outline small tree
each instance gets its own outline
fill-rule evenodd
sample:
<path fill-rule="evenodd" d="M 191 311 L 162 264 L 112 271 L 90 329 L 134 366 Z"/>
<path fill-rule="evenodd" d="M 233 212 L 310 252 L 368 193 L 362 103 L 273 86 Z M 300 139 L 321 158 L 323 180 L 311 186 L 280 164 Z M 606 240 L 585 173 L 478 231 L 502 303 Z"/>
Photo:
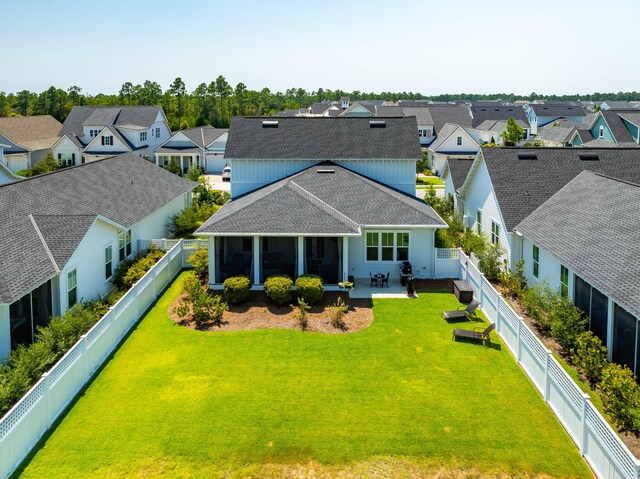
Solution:
<path fill-rule="evenodd" d="M 207 248 L 201 248 L 192 254 L 187 258 L 187 262 L 193 266 L 196 276 L 199 278 L 201 282 L 205 282 L 208 276 L 209 259 L 208 250 Z"/>
<path fill-rule="evenodd" d="M 344 316 L 348 313 L 348 308 L 340 296 L 335 303 L 327 308 L 326 316 L 329 320 L 334 328 L 343 330 L 347 327 L 344 321 Z"/>
<path fill-rule="evenodd" d="M 210 295 L 207 290 L 203 289 L 199 280 L 193 275 L 189 275 L 184 282 L 184 289 L 186 295 L 175 309 L 176 314 L 183 319 L 192 319 L 198 328 L 205 323 L 211 321 L 215 324 L 221 324 L 224 312 L 228 310 L 228 304 L 222 301 L 220 296 L 215 295 Z"/>
<path fill-rule="evenodd" d="M 203 175 L 204 171 L 203 169 L 195 164 L 192 164 L 189 168 L 186 174 L 186 178 L 189 180 L 198 182 Z"/>
<path fill-rule="evenodd" d="M 166 170 L 179 176 L 181 174 L 181 170 L 179 165 L 177 161 L 175 159 L 171 159 L 171 160 L 167 166 L 164 166 Z"/>
<path fill-rule="evenodd" d="M 308 325 L 308 313 L 311 308 L 302 298 L 297 298 L 298 306 L 296 307 L 292 305 L 294 309 L 296 319 L 300 325 L 303 331 L 307 329 Z"/>
<path fill-rule="evenodd" d="M 503 139 L 503 143 L 507 146 L 512 146 L 517 144 L 520 140 L 524 138 L 525 131 L 521 126 L 516 123 L 515 119 L 509 118 L 507 121 L 505 130 L 501 132 L 501 138 Z"/>
<path fill-rule="evenodd" d="M 483 251 L 481 253 L 478 257 L 479 261 L 478 267 L 488 280 L 492 281 L 496 281 L 500 278 L 501 272 L 501 259 L 503 252 L 499 244 L 492 244 Z"/>

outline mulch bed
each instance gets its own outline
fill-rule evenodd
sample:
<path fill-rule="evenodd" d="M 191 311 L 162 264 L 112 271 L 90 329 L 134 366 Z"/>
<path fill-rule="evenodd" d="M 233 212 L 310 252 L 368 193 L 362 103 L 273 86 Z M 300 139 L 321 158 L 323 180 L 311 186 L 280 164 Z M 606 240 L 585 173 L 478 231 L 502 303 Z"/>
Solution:
<path fill-rule="evenodd" d="M 197 328 L 193 322 L 185 322 L 173 311 L 185 294 L 184 292 L 177 297 L 170 306 L 168 312 L 170 318 L 177 323 L 193 329 L 203 330 L 212 332 L 279 328 L 301 330 L 300 326 L 290 305 L 277 305 L 261 291 L 251 291 L 246 302 L 241 304 L 229 304 L 229 310 L 224 313 L 222 324 L 205 324 Z M 334 328 L 325 316 L 325 308 L 335 303 L 339 295 L 344 300 L 344 293 L 338 292 L 325 292 L 323 299 L 319 303 L 312 305 L 308 315 L 308 324 L 307 331 L 320 332 L 331 334 L 343 334 L 356 332 L 366 328 L 373 322 L 373 315 L 370 300 L 349 298 L 346 302 L 348 311 L 344 318 L 346 327 L 342 329 Z M 295 297 L 290 303 L 297 305 Z M 215 291 L 210 294 L 220 294 Z"/>

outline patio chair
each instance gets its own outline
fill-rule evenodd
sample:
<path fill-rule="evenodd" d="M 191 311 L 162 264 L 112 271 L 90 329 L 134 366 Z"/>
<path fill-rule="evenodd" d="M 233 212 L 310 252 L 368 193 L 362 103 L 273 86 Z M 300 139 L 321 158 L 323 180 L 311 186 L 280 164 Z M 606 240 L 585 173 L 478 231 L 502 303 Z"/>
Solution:
<path fill-rule="evenodd" d="M 459 337 L 466 338 L 483 341 L 486 340 L 490 343 L 490 334 L 495 328 L 495 323 L 491 323 L 485 330 L 481 331 L 482 327 L 477 327 L 472 330 L 454 328 L 453 333 L 452 339 L 454 340 Z"/>
<path fill-rule="evenodd" d="M 370 273 L 370 287 L 373 287 L 375 285 L 377 288 L 378 284 L 378 279 L 376 278 Z"/>
<path fill-rule="evenodd" d="M 473 299 L 464 309 L 460 309 L 463 307 L 459 307 L 458 310 L 452 311 L 445 311 L 442 313 L 442 317 L 447 320 L 460 319 L 473 319 L 477 317 L 475 312 L 478 307 L 480 303 L 477 299 Z"/>
<path fill-rule="evenodd" d="M 390 273 L 388 272 L 386 276 L 381 279 L 381 287 L 384 287 L 386 283 L 387 288 L 389 288 L 389 281 Z"/>

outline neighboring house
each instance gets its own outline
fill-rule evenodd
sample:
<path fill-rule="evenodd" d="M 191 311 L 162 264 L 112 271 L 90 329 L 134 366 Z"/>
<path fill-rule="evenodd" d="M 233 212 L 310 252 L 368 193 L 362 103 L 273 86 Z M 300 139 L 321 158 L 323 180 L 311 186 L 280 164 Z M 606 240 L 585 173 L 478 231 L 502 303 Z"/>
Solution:
<path fill-rule="evenodd" d="M 588 131 L 578 134 L 574 134 L 570 141 L 571 146 L 579 147 L 637 147 L 639 140 L 640 111 L 635 109 L 617 110 L 608 109 L 599 111 L 588 126 Z"/>
<path fill-rule="evenodd" d="M 231 183 L 232 198 L 195 233 L 209 238 L 209 279 L 211 289 L 221 289 L 223 281 L 230 276 L 245 274 L 251 278 L 255 289 L 261 289 L 265 279 L 272 274 L 285 273 L 293 278 L 304 273 L 320 274 L 329 289 L 336 289 L 339 282 L 355 277 L 358 285 L 369 284 L 369 274 L 390 273 L 393 282 L 399 279 L 399 262 L 407 260 L 412 263 L 414 275 L 419 278 L 431 278 L 435 272 L 434 236 L 436 228 L 445 228 L 446 224 L 428 204 L 415 197 L 415 163 L 421 156 L 414 117 L 376 119 L 362 118 L 279 118 L 276 124 L 273 119 L 235 117 L 231 123 L 227 153 L 233 172 Z"/>
<path fill-rule="evenodd" d="M 470 159 L 466 158 L 450 157 L 445 161 L 442 171 L 441 178 L 445 184 L 444 195 L 446 197 L 450 195 L 454 198 L 454 209 L 461 214 L 463 214 L 462 204 L 458 204 L 458 196 L 457 194 L 460 188 L 464 183 L 473 163 L 475 157 Z"/>
<path fill-rule="evenodd" d="M 33 166 L 48 154 L 58 139 L 62 124 L 50 115 L 41 115 L 37 116 L 15 117 L 0 117 L 0 143 L 4 145 L 4 161 L 6 166 L 14 172 L 26 169 Z"/>
<path fill-rule="evenodd" d="M 158 166 L 166 167 L 172 160 L 176 161 L 184 174 L 190 166 L 195 165 L 204 169 L 205 173 L 212 173 L 219 174 L 226 165 L 225 151 L 228 134 L 228 129 L 220 129 L 207 125 L 176 132 L 155 150 L 155 161 Z"/>
<path fill-rule="evenodd" d="M 0 204 L 12 206 L 0 209 L 0 219 L 4 233 L 0 237 L 0 358 L 7 358 L 12 345 L 31 342 L 36 326 L 47 324 L 51 316 L 62 314 L 75 303 L 104 297 L 112 288 L 110 280 L 120 261 L 137 253 L 138 240 L 166 237 L 168 219 L 190 204 L 191 190 L 195 185 L 132 154 L 124 155 L 28 178 L 16 183 L 0 186 Z"/>
<path fill-rule="evenodd" d="M 448 158 L 469 159 L 474 159 L 480 147 L 481 142 L 478 130 L 468 127 L 463 127 L 457 124 L 446 124 L 440 131 L 436 140 L 427 147 L 430 168 L 441 177 L 445 163 Z"/>
<path fill-rule="evenodd" d="M 524 106 L 527 113 L 527 118 L 530 125 L 532 134 L 537 134 L 540 127 L 553 122 L 561 118 L 567 119 L 579 123 L 585 123 L 586 114 L 585 110 L 580 102 L 559 102 L 555 103 L 549 102 L 543 103 L 534 103 Z"/>
<path fill-rule="evenodd" d="M 576 136 L 579 129 L 584 129 L 586 125 L 563 119 L 559 119 L 538 129 L 538 134 L 535 140 L 542 143 L 543 146 L 550 147 L 567 147 L 572 146 L 572 141 Z"/>
<path fill-rule="evenodd" d="M 637 109 L 636 105 L 633 104 L 627 101 L 605 101 L 600 104 L 601 110 L 627 110 L 631 109 L 632 110 Z"/>
<path fill-rule="evenodd" d="M 415 116 L 417 121 L 419 142 L 421 147 L 426 148 L 435 139 L 433 118 L 432 118 L 428 107 L 424 106 L 415 107 L 407 106 L 378 106 L 376 109 L 376 116 L 381 117 L 390 117 Z"/>
<path fill-rule="evenodd" d="M 161 107 L 153 106 L 75 106 L 68 115 L 60 132 L 60 138 L 53 147 L 54 155 L 64 166 L 71 166 L 124 153 L 133 153 L 140 157 L 152 158 L 156 148 L 168 140 L 171 134 L 166 117 Z"/>
<path fill-rule="evenodd" d="M 479 139 L 484 143 L 494 143 L 499 145 L 503 143 L 502 134 L 506 129 L 507 120 L 485 120 L 473 128 L 478 131 Z M 529 126 L 527 122 L 519 119 L 516 122 L 524 131 L 523 141 L 529 138 Z"/>
<path fill-rule="evenodd" d="M 490 138 L 494 138 L 495 143 L 501 143 L 500 134 L 506 129 L 506 123 L 508 119 L 514 119 L 518 125 L 524 129 L 525 133 L 524 140 L 528 139 L 530 132 L 530 128 L 525 110 L 521 106 L 511 105 L 504 105 L 499 102 L 493 105 L 488 102 L 476 102 L 470 109 L 470 113 L 472 117 L 472 127 L 492 135 L 487 139 L 482 140 L 490 143 Z"/>
<path fill-rule="evenodd" d="M 522 258 L 522 238 L 514 233 L 516 226 L 537 208 L 581 172 L 587 170 L 640 184 L 640 149 L 628 149 L 526 148 L 493 148 L 483 147 L 474 160 L 471 169 L 458 193 L 459 208 L 463 213 L 464 225 L 482 233 L 494 243 L 499 243 L 511 268 Z"/>
<path fill-rule="evenodd" d="M 225 156 L 232 169 L 231 194 L 234 198 L 300 171 L 320 161 L 329 160 L 409 194 L 415 194 L 415 162 L 422 157 L 416 134 L 417 125 L 415 117 L 385 118 L 333 118 L 329 117 L 313 118 L 287 117 L 233 117 L 231 123 Z"/>
<path fill-rule="evenodd" d="M 521 235 L 525 277 L 530 287 L 545 282 L 569 298 L 586 313 L 589 328 L 607 347 L 610 361 L 627 365 L 637 375 L 640 371 L 640 353 L 636 346 L 640 341 L 640 262 L 637 257 L 640 243 L 640 231 L 638 227 L 638 212 L 640 208 L 640 185 L 604 176 L 584 170 L 543 203 L 516 226 L 516 234 Z"/>
<path fill-rule="evenodd" d="M 372 103 L 358 102 L 354 102 L 339 115 L 345 117 L 370 117 L 376 115 L 376 105 Z"/>
<path fill-rule="evenodd" d="M 23 177 L 16 175 L 8 166 L 5 162 L 3 152 L 5 147 L 9 147 L 6 145 L 0 144 L 0 185 L 11 183 L 21 180 Z"/>

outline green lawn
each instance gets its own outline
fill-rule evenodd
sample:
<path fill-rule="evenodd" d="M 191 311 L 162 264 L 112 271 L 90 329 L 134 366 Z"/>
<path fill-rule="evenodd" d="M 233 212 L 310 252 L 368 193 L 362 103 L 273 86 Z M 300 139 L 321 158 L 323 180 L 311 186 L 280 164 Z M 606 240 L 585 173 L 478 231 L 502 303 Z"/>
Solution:
<path fill-rule="evenodd" d="M 433 187 L 444 186 L 444 182 L 439 178 L 435 176 L 432 176 L 428 177 L 418 177 L 416 180 L 416 184 L 419 185 L 423 185 L 425 186 L 431 185 L 435 186 Z"/>
<path fill-rule="evenodd" d="M 270 330 L 215 333 L 194 331 L 172 324 L 166 310 L 181 288 L 176 280 L 24 466 L 20 478 L 285 477 L 424 477 L 437 474 L 441 477 L 592 477 L 573 443 L 503 345 L 489 346 L 451 340 L 452 326 L 439 317 L 441 311 L 458 307 L 455 297 L 446 293 L 422 293 L 418 300 L 386 299 L 374 300 L 374 323 L 370 328 L 354 334 L 332 335 L 286 330 Z"/>

